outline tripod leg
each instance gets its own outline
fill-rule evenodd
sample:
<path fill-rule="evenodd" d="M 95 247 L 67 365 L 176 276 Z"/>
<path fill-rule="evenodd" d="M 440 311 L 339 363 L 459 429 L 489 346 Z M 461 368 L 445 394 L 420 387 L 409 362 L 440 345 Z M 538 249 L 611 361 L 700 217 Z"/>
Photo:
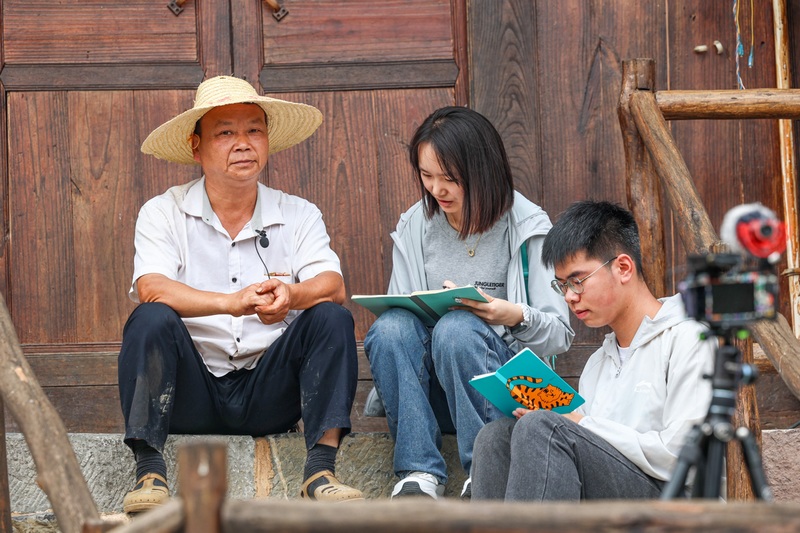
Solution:
<path fill-rule="evenodd" d="M 721 491 L 721 483 L 725 461 L 727 442 L 719 439 L 716 435 L 709 439 L 706 473 L 703 483 L 702 498 L 719 499 Z"/>
<path fill-rule="evenodd" d="M 750 477 L 753 490 L 757 498 L 769 502 L 773 502 L 773 494 L 767 482 L 760 453 L 754 435 L 745 427 L 741 427 L 736 430 L 736 438 L 741 442 L 745 460 Z"/>
<path fill-rule="evenodd" d="M 666 500 L 673 499 L 683 494 L 687 476 L 690 468 L 693 466 L 697 467 L 702 461 L 702 447 L 705 441 L 705 435 L 702 430 L 700 425 L 695 425 L 687 435 L 685 443 L 678 456 L 677 462 L 671 478 L 664 487 L 660 496 L 660 500 Z"/>

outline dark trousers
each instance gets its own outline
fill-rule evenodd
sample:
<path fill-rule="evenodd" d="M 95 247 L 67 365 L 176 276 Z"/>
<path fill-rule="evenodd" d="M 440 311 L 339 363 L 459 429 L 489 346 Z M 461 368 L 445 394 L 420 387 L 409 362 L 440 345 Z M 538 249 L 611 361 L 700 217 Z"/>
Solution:
<path fill-rule="evenodd" d="M 125 423 L 125 442 L 130 445 L 135 438 L 162 452 L 168 434 L 222 434 L 259 436 L 287 432 L 302 418 L 307 449 L 311 448 L 327 429 L 342 428 L 344 435 L 350 432 L 350 414 L 357 384 L 357 363 L 353 319 L 349 311 L 338 304 L 322 303 L 302 312 L 268 349 L 253 369 L 235 371 L 217 378 L 207 370 L 182 320 L 173 309 L 161 303 L 143 303 L 135 309 L 125 325 L 118 367 L 120 397 Z"/>

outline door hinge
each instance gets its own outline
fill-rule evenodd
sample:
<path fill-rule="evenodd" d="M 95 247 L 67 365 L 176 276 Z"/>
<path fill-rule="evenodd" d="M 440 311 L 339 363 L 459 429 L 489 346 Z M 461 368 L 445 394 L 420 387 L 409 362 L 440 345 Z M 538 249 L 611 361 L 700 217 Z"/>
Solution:
<path fill-rule="evenodd" d="M 281 6 L 278 0 L 264 0 L 267 5 L 273 10 L 272 15 L 277 21 L 281 21 L 284 17 L 288 15 L 288 11 L 285 7 Z"/>
<path fill-rule="evenodd" d="M 172 11 L 174 15 L 178 16 L 184 9 L 182 6 L 187 0 L 171 0 L 167 5 L 168 9 Z"/>

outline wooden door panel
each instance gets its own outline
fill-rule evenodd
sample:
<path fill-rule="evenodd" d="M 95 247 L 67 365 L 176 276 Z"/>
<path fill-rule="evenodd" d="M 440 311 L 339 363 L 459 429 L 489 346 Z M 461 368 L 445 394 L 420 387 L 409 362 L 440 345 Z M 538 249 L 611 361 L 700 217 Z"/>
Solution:
<path fill-rule="evenodd" d="M 68 94 L 67 121 L 69 157 L 70 213 L 73 231 L 70 241 L 74 263 L 66 263 L 61 267 L 73 276 L 78 293 L 61 295 L 75 300 L 75 325 L 73 343 L 118 341 L 124 323 L 133 307 L 130 301 L 123 297 L 130 282 L 133 247 L 128 221 L 134 219 L 138 209 L 131 201 L 130 192 L 137 154 L 129 148 L 137 145 L 137 133 L 130 113 L 134 108 L 134 92 L 91 92 L 75 91 Z M 38 312 L 47 304 L 42 302 L 31 311 Z M 30 341 L 48 343 L 54 340 L 45 338 Z"/>
<path fill-rule="evenodd" d="M 420 197 L 407 157 L 407 143 L 419 123 L 436 108 L 456 102 L 455 86 L 466 78 L 466 68 L 460 70 L 455 39 L 461 18 L 466 16 L 459 2 L 410 0 L 336 2 L 329 0 L 297 0 L 286 6 L 290 14 L 278 23 L 267 9 L 262 8 L 256 29 L 252 18 L 244 15 L 251 4 L 234 0 L 234 18 L 242 29 L 234 35 L 235 64 L 239 75 L 257 74 L 265 93 L 318 106 L 324 117 L 323 124 L 309 141 L 271 158 L 267 182 L 272 186 L 311 200 L 321 209 L 332 240 L 332 246 L 341 258 L 348 294 L 379 293 L 386 290 L 391 269 L 391 241 L 388 234 L 394 230 L 399 215 Z M 375 317 L 358 305 L 348 303 L 356 322 L 356 338 L 361 341 Z M 240 35 L 262 37 L 261 55 L 250 54 Z"/>
<path fill-rule="evenodd" d="M 270 65 L 313 63 L 376 62 L 409 61 L 439 59 L 452 59 L 451 18 L 449 1 L 412 0 L 385 0 L 378 2 L 371 0 L 291 0 L 290 14 L 280 22 L 275 21 L 268 9 L 262 9 L 262 23 L 264 28 L 263 51 L 265 64 Z"/>
<path fill-rule="evenodd" d="M 389 235 L 395 228 L 400 215 L 421 198 L 421 192 L 409 160 L 408 147 L 413 134 L 425 118 L 436 109 L 456 103 L 453 88 L 424 90 L 376 91 L 374 112 L 377 125 L 376 132 L 380 173 L 375 178 L 378 182 L 381 211 L 379 222 L 381 229 L 381 253 L 383 276 L 381 285 L 365 287 L 363 291 L 352 290 L 350 294 L 378 294 L 386 291 L 392 267 L 392 251 L 393 243 Z M 376 256 L 361 258 L 361 268 L 375 268 L 379 265 Z M 362 327 L 368 327 L 375 318 L 368 316 L 367 321 L 357 323 Z"/>
<path fill-rule="evenodd" d="M 624 154 L 617 116 L 622 60 L 633 57 L 651 57 L 656 60 L 659 80 L 666 79 L 665 47 L 663 37 L 665 30 L 664 1 L 650 2 L 645 9 L 642 4 L 609 0 L 570 0 L 558 3 L 537 2 L 535 18 L 536 32 L 538 99 L 543 134 L 541 138 L 542 164 L 548 181 L 542 200 L 543 205 L 554 217 L 574 201 L 600 197 L 626 204 Z"/>
<path fill-rule="evenodd" d="M 77 291 L 74 274 L 73 222 L 71 212 L 69 169 L 69 134 L 66 121 L 68 101 L 66 93 L 41 92 L 37 93 L 11 93 L 8 97 L 9 141 L 9 279 L 11 284 L 7 299 L 20 342 L 74 342 L 76 334 L 76 312 L 74 295 Z"/>
<path fill-rule="evenodd" d="M 541 205 L 544 189 L 550 190 L 561 181 L 552 176 L 542 176 L 542 151 L 537 148 L 540 142 L 538 99 L 529 97 L 530 93 L 538 96 L 540 89 L 537 85 L 537 44 L 527 29 L 536 22 L 536 3 L 521 1 L 500 3 L 483 1 L 471 3 L 469 19 L 481 22 L 471 25 L 471 48 L 472 80 L 470 93 L 474 108 L 486 116 L 501 133 L 511 167 L 515 188 L 532 201 Z"/>
<path fill-rule="evenodd" d="M 340 258 L 348 292 L 379 285 L 382 275 L 381 268 L 374 268 L 374 259 L 380 255 L 381 226 L 374 222 L 380 218 L 380 206 L 377 183 L 374 178 L 378 173 L 370 92 L 347 92 L 296 94 L 279 94 L 281 98 L 309 103 L 320 109 L 324 117 L 323 124 L 309 141 L 270 158 L 269 186 L 303 197 L 317 205 L 322 212 L 331 240 L 331 245 Z M 362 323 L 363 317 L 361 310 L 353 309 L 356 319 Z"/>
<path fill-rule="evenodd" d="M 345 2 L 330 0 L 298 0 L 291 3 L 289 15 L 280 22 L 276 22 L 267 9 L 262 10 L 263 59 L 260 80 L 265 90 L 274 92 L 384 88 L 431 87 L 452 87 L 459 74 L 454 57 L 453 18 L 450 0 L 394 0 L 379 2 L 356 0 Z"/>
<path fill-rule="evenodd" d="M 18 0 L 4 0 L 0 6 L 3 22 L 3 64 L 2 79 L 6 90 L 41 90 L 50 88 L 129 89 L 176 87 L 194 89 L 202 81 L 205 71 L 210 75 L 231 73 L 232 68 L 230 41 L 230 14 L 227 2 L 187 2 L 183 13 L 176 18 L 162 0 L 135 0 L 124 2 L 113 0 L 64 0 L 59 2 Z"/>
<path fill-rule="evenodd" d="M 162 63 L 197 62 L 198 56 L 197 30 L 194 2 L 188 2 L 182 15 L 176 18 L 167 8 L 164 0 L 62 0 L 58 2 L 26 0 L 3 0 L 5 61 L 11 63 L 61 64 L 66 63 L 138 63 L 145 62 Z"/>
<path fill-rule="evenodd" d="M 146 126 L 139 125 L 151 115 L 135 115 L 138 100 L 157 101 L 155 95 L 131 92 L 72 92 L 22 92 L 9 94 L 10 140 L 9 180 L 9 207 L 13 214 L 11 226 L 10 308 L 22 345 L 66 345 L 119 342 L 125 320 L 134 306 L 126 296 L 132 274 L 133 236 L 136 217 L 143 202 L 172 185 L 198 176 L 200 171 L 191 167 L 166 168 L 157 163 L 139 164 L 144 159 L 138 150 Z M 172 93 L 162 92 L 158 96 L 168 95 L 160 109 L 172 108 L 176 98 Z M 160 123 L 164 116 L 154 119 Z"/>
<path fill-rule="evenodd" d="M 195 94 L 193 90 L 184 90 L 135 91 L 133 112 L 127 118 L 135 122 L 136 132 L 136 141 L 129 147 L 120 147 L 136 155 L 131 175 L 127 177 L 128 181 L 129 207 L 135 210 L 132 218 L 124 222 L 124 231 L 118 235 L 122 240 L 128 240 L 133 247 L 134 227 L 139 208 L 149 199 L 164 192 L 170 187 L 201 177 L 202 172 L 199 166 L 175 164 L 140 153 L 140 146 L 147 136 L 157 127 L 182 111 L 192 107 Z M 133 266 L 133 256 L 129 255 L 131 275 Z"/>

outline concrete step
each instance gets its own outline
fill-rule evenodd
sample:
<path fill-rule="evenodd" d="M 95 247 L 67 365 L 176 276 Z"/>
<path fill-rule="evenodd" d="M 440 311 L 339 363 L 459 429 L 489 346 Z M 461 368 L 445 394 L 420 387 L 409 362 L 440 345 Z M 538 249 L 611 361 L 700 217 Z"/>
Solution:
<path fill-rule="evenodd" d="M 164 453 L 168 468 L 168 483 L 174 494 L 176 486 L 176 462 L 177 448 L 181 443 L 200 438 L 222 439 L 227 443 L 228 471 L 228 498 L 239 499 L 264 498 L 299 498 L 306 453 L 303 434 L 296 433 L 258 438 L 231 436 L 217 437 L 169 436 Z M 69 437 L 99 513 L 120 513 L 124 494 L 133 487 L 135 474 L 133 456 L 118 434 L 71 434 Z M 393 471 L 393 442 L 388 433 L 349 434 L 343 441 L 337 459 L 337 476 L 342 482 L 361 489 L 367 498 L 388 498 L 397 480 Z M 12 512 L 25 514 L 48 512 L 52 507 L 44 492 L 37 486 L 35 466 L 23 436 L 18 433 L 7 434 L 7 451 Z M 458 497 L 466 477 L 459 463 L 455 436 L 446 435 L 443 440 L 443 454 L 448 465 L 448 480 L 444 495 Z"/>

